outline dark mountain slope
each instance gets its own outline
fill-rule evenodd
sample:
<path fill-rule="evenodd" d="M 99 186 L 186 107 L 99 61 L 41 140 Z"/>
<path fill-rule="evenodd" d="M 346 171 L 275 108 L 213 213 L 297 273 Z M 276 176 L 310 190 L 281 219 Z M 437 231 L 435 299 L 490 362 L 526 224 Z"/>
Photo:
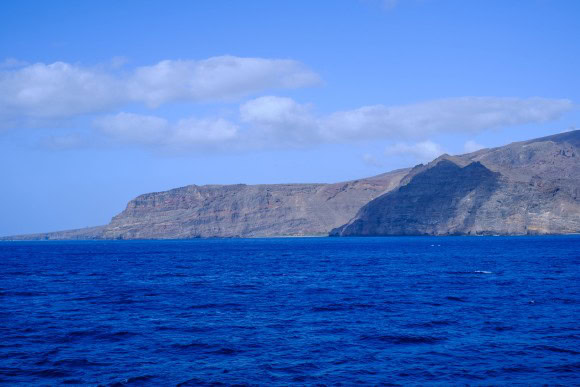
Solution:
<path fill-rule="evenodd" d="M 381 196 L 365 205 L 351 221 L 330 233 L 336 236 L 373 235 L 443 235 L 458 234 L 475 235 L 496 234 L 513 235 L 575 233 L 580 231 L 580 154 L 579 147 L 580 131 L 575 131 L 486 150 L 456 157 L 444 156 L 427 165 L 415 167 L 402 181 L 401 187 Z"/>

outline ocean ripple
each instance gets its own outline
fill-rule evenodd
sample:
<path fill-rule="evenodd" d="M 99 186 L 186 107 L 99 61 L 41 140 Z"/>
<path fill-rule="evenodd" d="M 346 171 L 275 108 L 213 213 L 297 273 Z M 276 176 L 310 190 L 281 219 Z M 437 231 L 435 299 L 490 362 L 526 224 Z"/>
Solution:
<path fill-rule="evenodd" d="M 510 385 L 580 385 L 580 253 L 580 236 L 528 237 L 305 238 L 226 240 L 70 242 L 0 242 L 0 385 L 83 385 L 122 386 L 177 385 L 181 386 L 252 385 Z"/>

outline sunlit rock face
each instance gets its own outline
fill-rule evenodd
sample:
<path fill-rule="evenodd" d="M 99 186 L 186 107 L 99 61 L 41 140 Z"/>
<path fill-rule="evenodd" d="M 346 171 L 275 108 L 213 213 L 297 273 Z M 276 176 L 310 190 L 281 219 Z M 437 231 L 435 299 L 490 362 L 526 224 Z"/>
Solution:
<path fill-rule="evenodd" d="M 199 186 L 194 185 L 158 193 L 145 194 L 131 201 L 123 212 L 112 219 L 111 223 L 104 228 L 102 237 L 110 239 L 223 237 L 258 237 L 327 235 L 330 230 L 346 222 L 355 215 L 360 207 L 381 194 L 398 186 L 399 182 L 409 170 L 401 170 L 366 179 L 334 184 L 302 184 Z"/>
<path fill-rule="evenodd" d="M 84 229 L 9 237 L 3 239 L 37 240 L 64 239 L 169 239 L 223 237 L 325 236 L 330 230 L 343 224 L 353 217 L 362 206 L 378 196 L 398 186 L 402 178 L 407 175 L 410 169 L 403 169 L 369 178 L 333 184 L 215 185 L 198 186 L 192 185 L 162 192 L 144 194 L 130 201 L 125 210 L 113 218 L 108 225 Z"/>

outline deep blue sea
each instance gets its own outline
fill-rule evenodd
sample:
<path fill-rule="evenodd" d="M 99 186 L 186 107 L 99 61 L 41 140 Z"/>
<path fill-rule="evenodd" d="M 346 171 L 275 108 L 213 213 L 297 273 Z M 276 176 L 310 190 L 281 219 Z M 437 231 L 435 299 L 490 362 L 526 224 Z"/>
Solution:
<path fill-rule="evenodd" d="M 0 242 L 0 383 L 8 385 L 86 384 L 91 385 L 174 385 L 251 384 L 256 385 L 375 384 L 580 384 L 580 236 L 558 237 L 439 237 L 238 239 L 220 240 L 72 242 Z"/>

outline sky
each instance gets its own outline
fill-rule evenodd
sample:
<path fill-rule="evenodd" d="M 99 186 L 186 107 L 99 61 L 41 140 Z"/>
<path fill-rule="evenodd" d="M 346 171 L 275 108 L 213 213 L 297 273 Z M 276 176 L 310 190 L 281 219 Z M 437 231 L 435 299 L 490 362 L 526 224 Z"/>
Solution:
<path fill-rule="evenodd" d="M 397 0 L 243 1 L 209 0 L 187 1 L 52 1 L 9 0 L 0 2 L 0 235 L 53 231 L 105 224 L 137 195 L 193 184 L 336 182 L 365 177 L 430 161 L 442 153 L 457 154 L 580 128 L 580 2 L 575 0 Z"/>

